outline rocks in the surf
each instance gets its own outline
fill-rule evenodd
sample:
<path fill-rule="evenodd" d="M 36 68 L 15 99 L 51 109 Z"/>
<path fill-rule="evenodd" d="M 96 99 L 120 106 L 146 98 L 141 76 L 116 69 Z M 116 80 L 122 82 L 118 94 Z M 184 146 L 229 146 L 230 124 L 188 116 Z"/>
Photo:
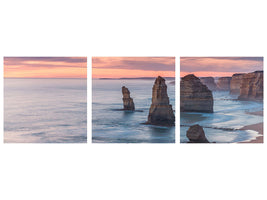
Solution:
<path fill-rule="evenodd" d="M 206 137 L 205 134 L 205 133 L 203 129 L 200 125 L 196 124 L 197 125 L 189 126 L 191 127 L 187 130 L 186 135 L 190 142 L 191 143 L 209 143 L 209 142 Z"/>
<path fill-rule="evenodd" d="M 172 107 L 173 106 L 169 104 L 169 98 L 167 92 L 167 86 L 165 83 L 165 79 L 159 76 L 158 76 L 155 81 L 153 86 L 152 93 L 152 103 L 149 110 L 148 121 L 145 123 L 149 124 L 167 126 L 171 126 L 175 125 L 175 118 L 174 113 Z"/>
<path fill-rule="evenodd" d="M 263 71 L 256 71 L 251 73 L 245 74 L 242 78 L 242 80 L 240 90 L 240 94 L 238 98 L 240 100 L 263 100 Z"/>
<path fill-rule="evenodd" d="M 220 77 L 218 80 L 217 85 L 218 89 L 224 91 L 229 91 L 230 89 L 230 82 L 232 78 L 233 77 Z"/>
<path fill-rule="evenodd" d="M 213 77 L 201 77 L 200 80 L 203 84 L 207 86 L 209 90 L 213 91 L 217 90 L 217 86 Z"/>
<path fill-rule="evenodd" d="M 194 75 L 193 74 L 189 74 L 182 78 L 180 84 L 180 111 L 183 112 L 203 112 L 212 113 L 213 111 L 213 96 L 211 90 L 209 90 L 207 86 L 201 83 L 200 79 Z"/>
<path fill-rule="evenodd" d="M 130 91 L 124 86 L 122 87 L 123 101 L 123 106 L 124 106 L 123 110 L 129 110 L 133 111 L 135 110 L 135 106 L 133 100 L 130 96 Z"/>
<path fill-rule="evenodd" d="M 230 94 L 238 94 L 239 96 L 240 92 L 241 84 L 244 74 L 245 73 L 236 73 L 235 75 L 234 73 L 230 82 Z"/>

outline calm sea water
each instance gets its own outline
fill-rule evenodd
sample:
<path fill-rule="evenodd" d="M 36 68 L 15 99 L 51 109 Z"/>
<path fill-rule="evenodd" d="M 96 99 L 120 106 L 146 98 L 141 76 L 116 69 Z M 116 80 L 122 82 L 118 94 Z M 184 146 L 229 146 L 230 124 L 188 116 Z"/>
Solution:
<path fill-rule="evenodd" d="M 247 114 L 247 112 L 258 111 L 263 110 L 263 102 L 243 101 L 237 101 L 237 96 L 229 95 L 229 92 L 219 91 L 221 92 L 213 92 L 214 104 L 214 113 L 189 113 L 187 112 L 181 113 L 181 118 L 180 139 L 181 143 L 185 143 L 189 141 L 186 136 L 186 132 L 190 126 L 194 124 L 198 124 L 204 127 L 209 127 L 204 129 L 207 138 L 210 142 L 223 143 L 228 143 L 237 142 L 254 139 L 258 136 L 258 132 L 250 130 L 246 131 L 236 130 L 241 128 L 244 126 L 258 123 L 263 122 L 263 117 Z"/>
<path fill-rule="evenodd" d="M 147 121 L 149 110 L 151 103 L 152 89 L 155 80 L 98 80 L 94 79 L 93 82 L 92 116 L 92 141 L 95 143 L 175 143 L 175 127 L 163 127 L 141 124 Z M 117 109 L 123 109 L 121 86 L 125 86 L 129 89 L 135 104 L 135 109 L 140 112 L 118 111 Z M 168 84 L 171 81 L 166 80 L 170 101 L 175 111 L 175 86 Z"/>
<path fill-rule="evenodd" d="M 4 141 L 8 143 L 85 143 L 87 140 L 87 86 L 86 79 L 4 79 Z"/>

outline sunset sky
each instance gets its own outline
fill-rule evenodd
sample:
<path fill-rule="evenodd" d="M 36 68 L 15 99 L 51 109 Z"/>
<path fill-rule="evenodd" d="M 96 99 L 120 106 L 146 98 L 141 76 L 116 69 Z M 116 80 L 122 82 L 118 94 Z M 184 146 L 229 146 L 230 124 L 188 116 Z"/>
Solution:
<path fill-rule="evenodd" d="M 4 77 L 7 78 L 87 78 L 87 57 L 4 57 Z"/>
<path fill-rule="evenodd" d="M 232 74 L 237 73 L 246 73 L 255 71 L 259 70 L 263 70 L 263 57 L 181 57 L 180 60 L 180 76 L 182 77 L 188 74 L 192 73 L 196 75 L 196 76 L 203 77 L 211 76 L 215 77 L 228 76 L 232 76 Z"/>
<path fill-rule="evenodd" d="M 148 77 L 154 77 L 158 76 L 169 77 L 175 77 L 175 57 L 92 57 L 92 78 L 121 78 Z"/>

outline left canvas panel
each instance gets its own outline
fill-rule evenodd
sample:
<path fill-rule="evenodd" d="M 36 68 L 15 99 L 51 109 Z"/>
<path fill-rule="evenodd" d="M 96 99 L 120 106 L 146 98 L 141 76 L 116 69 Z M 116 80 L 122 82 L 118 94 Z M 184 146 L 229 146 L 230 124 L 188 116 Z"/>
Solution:
<path fill-rule="evenodd" d="M 87 57 L 4 57 L 4 143 L 86 143 L 87 141 Z"/>

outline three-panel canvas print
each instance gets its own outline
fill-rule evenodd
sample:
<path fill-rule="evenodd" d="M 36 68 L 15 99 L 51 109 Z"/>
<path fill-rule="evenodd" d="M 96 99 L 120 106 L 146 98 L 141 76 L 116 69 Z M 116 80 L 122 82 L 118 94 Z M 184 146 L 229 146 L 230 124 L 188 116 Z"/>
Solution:
<path fill-rule="evenodd" d="M 93 143 L 181 143 L 185 144 L 202 143 L 263 143 L 263 57 L 143 57 L 13 57 L 4 57 L 4 143 L 87 143 L 88 136 Z M 91 62 L 92 77 L 87 77 L 87 62 Z M 92 126 L 88 126 L 87 113 L 92 114 Z M 86 111 L 89 98 L 93 109 Z M 92 97 L 87 96 L 87 90 L 92 90 Z M 180 85 L 180 94 L 176 94 L 176 87 Z M 87 85 L 87 79 L 92 79 L 92 85 Z M 174 66 L 180 61 L 180 69 Z M 174 97 L 180 95 L 180 101 Z M 180 77 L 174 76 L 180 72 Z"/>

